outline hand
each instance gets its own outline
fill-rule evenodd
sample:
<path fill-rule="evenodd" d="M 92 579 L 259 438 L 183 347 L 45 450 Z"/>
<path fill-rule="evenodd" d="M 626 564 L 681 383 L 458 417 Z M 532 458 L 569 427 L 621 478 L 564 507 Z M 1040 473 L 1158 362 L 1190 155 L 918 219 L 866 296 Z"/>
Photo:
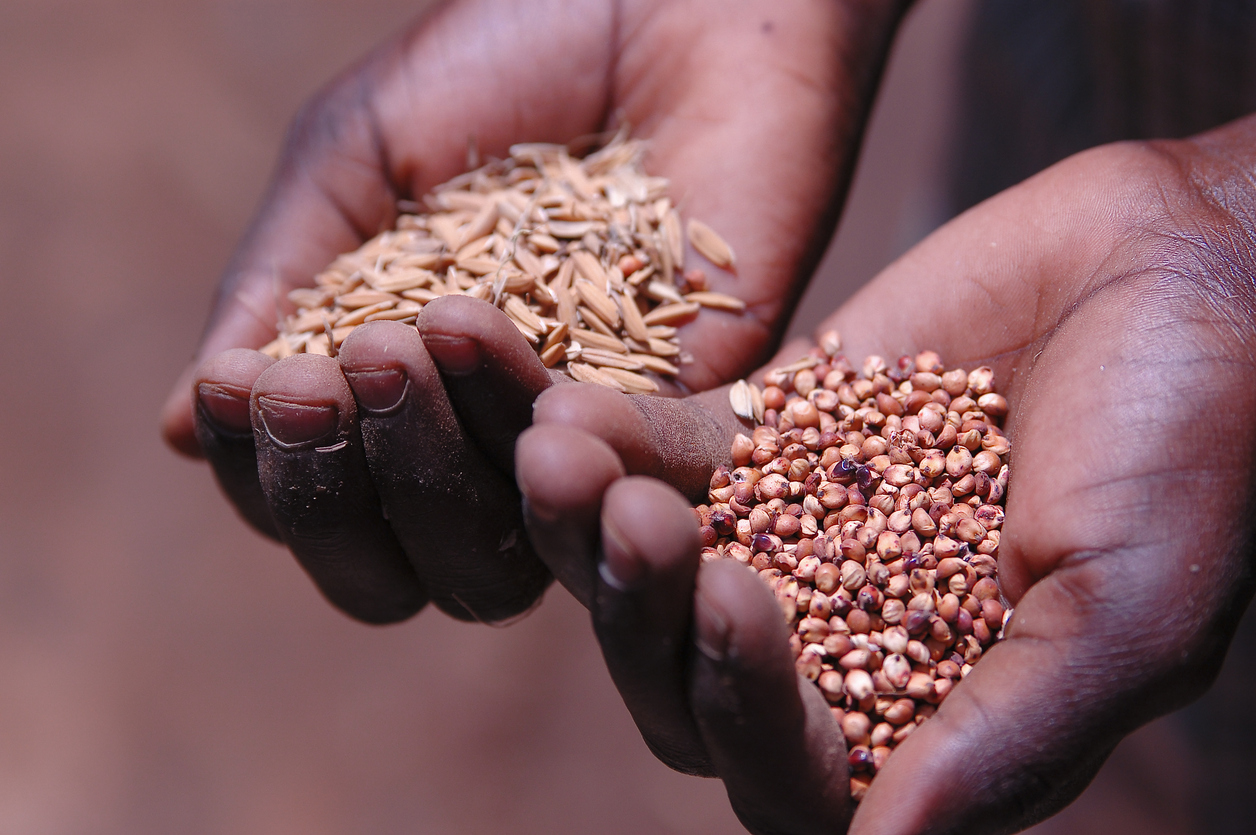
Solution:
<path fill-rule="evenodd" d="M 856 833 L 1011 832 L 1049 815 L 1076 797 L 1124 734 L 1200 695 L 1211 683 L 1252 590 L 1253 456 L 1256 451 L 1256 286 L 1255 118 L 1191 140 L 1105 147 L 1076 156 L 952 221 L 879 276 L 821 327 L 841 330 L 851 357 L 937 349 L 949 366 L 992 365 L 1011 404 L 1012 476 L 999 564 L 1003 589 L 1016 608 L 1005 637 L 880 771 L 850 824 Z M 536 425 L 518 441 L 517 466 L 537 550 L 561 579 L 583 575 L 594 588 L 593 619 L 614 678 L 649 742 L 673 765 L 720 775 L 741 818 L 753 832 L 841 830 L 848 812 L 835 732 L 788 664 L 780 618 L 750 573 L 726 564 L 697 567 L 697 542 L 680 497 L 651 482 L 615 477 L 639 469 L 620 441 L 599 430 L 609 419 L 556 389 L 540 398 Z M 578 449 L 586 485 L 555 490 L 545 476 L 545 454 Z M 688 472 L 654 472 L 692 488 L 703 457 L 686 451 Z M 651 429 L 654 462 L 670 448 L 663 422 Z"/>
<path fill-rule="evenodd" d="M 348 342 L 339 362 L 301 356 L 272 364 L 251 350 L 271 340 L 285 294 L 395 218 L 397 199 L 418 196 L 461 171 L 469 136 L 486 155 L 504 156 L 513 141 L 565 141 L 626 123 L 649 141 L 651 172 L 669 177 L 684 210 L 718 228 L 738 251 L 736 274 L 706 266 L 713 287 L 748 301 L 746 316 L 710 313 L 684 330 L 681 344 L 695 358 L 680 375 L 680 386 L 698 391 L 744 373 L 769 349 L 830 233 L 884 55 L 905 2 L 744 0 L 734 9 L 722 1 L 574 0 L 522 4 L 502 0 L 465 0 L 441 5 L 404 36 L 382 48 L 315 99 L 296 120 L 271 190 L 228 270 L 194 364 L 176 386 L 162 418 L 167 441 L 187 454 L 206 454 L 227 494 L 254 527 L 287 543 L 333 602 L 360 619 L 389 622 L 412 614 L 429 596 L 455 616 L 499 619 L 523 610 L 541 591 L 544 573 L 518 532 L 511 475 L 513 435 L 529 421 L 524 407 L 549 379 L 511 346 L 491 310 L 468 306 L 424 316 L 422 340 L 395 327 L 372 327 Z M 460 345 L 479 344 L 481 382 L 457 381 Z M 408 400 L 386 415 L 369 412 L 384 389 Z M 518 411 L 497 418 L 496 390 Z"/>

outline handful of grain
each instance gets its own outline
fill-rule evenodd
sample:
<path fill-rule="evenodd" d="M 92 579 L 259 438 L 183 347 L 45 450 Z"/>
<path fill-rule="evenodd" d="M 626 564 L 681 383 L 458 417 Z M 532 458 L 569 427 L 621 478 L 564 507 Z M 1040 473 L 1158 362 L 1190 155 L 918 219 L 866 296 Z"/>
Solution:
<path fill-rule="evenodd" d="M 426 210 L 399 216 L 396 227 L 373 238 L 356 251 L 339 257 L 315 279 L 316 287 L 293 290 L 288 297 L 298 309 L 280 324 L 278 337 L 261 350 L 278 359 L 302 352 L 332 355 L 355 326 L 374 320 L 414 321 L 423 305 L 443 295 L 464 294 L 491 302 L 503 310 L 550 368 L 562 369 L 576 379 L 636 394 L 659 390 L 647 372 L 671 378 L 686 359 L 677 339 L 677 326 L 693 319 L 703 307 L 741 313 L 742 300 L 709 290 L 702 269 L 685 270 L 680 218 L 667 195 L 667 179 L 645 175 L 641 165 L 644 144 L 621 137 L 582 159 L 572 159 L 563 145 L 531 144 L 512 146 L 510 157 L 462 175 L 434 189 L 425 199 Z M 728 244 L 706 225 L 690 219 L 686 233 L 694 249 L 719 268 L 733 268 L 734 254 Z"/>
<path fill-rule="evenodd" d="M 750 567 L 772 588 L 791 627 L 791 645 L 799 672 L 816 683 L 830 704 L 848 742 L 852 797 L 859 801 L 893 749 L 929 716 L 1001 634 L 1010 613 L 1002 601 L 996 574 L 1010 446 L 999 425 L 1009 406 L 995 390 L 992 369 L 945 369 L 934 351 L 903 357 L 892 367 L 874 355 L 856 370 L 840 352 L 840 337 L 831 331 L 807 357 L 766 374 L 764 390 L 742 380 L 729 393 L 735 412 L 760 424 L 750 436 L 738 435 L 732 447 L 733 470 L 722 465 L 711 478 L 708 503 L 695 508 L 703 531 L 703 560 L 734 559 Z"/>

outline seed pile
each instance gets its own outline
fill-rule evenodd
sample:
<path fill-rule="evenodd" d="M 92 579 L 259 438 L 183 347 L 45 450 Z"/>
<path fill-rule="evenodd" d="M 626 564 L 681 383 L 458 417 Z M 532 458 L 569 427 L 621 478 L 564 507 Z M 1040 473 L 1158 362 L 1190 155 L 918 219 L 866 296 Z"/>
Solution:
<path fill-rule="evenodd" d="M 621 137 L 582 159 L 571 158 L 564 146 L 543 144 L 513 145 L 510 158 L 458 176 L 425 197 L 426 210 L 399 216 L 396 226 L 337 259 L 316 278 L 316 287 L 293 290 L 288 297 L 298 310 L 279 325 L 279 336 L 262 350 L 277 359 L 302 352 L 332 355 L 355 326 L 374 320 L 413 322 L 424 304 L 447 294 L 466 294 L 498 305 L 534 347 L 547 367 L 565 370 L 574 378 L 631 393 L 647 393 L 659 390 L 647 372 L 670 378 L 687 359 L 677 340 L 677 326 L 693 319 L 703 307 L 741 313 L 743 301 L 708 289 L 706 274 L 699 268 L 685 270 L 680 216 L 667 195 L 667 179 L 645 175 L 641 165 L 643 143 Z M 736 258 L 727 243 L 704 223 L 690 219 L 686 234 L 694 249 L 717 267 L 732 269 Z"/>
<path fill-rule="evenodd" d="M 929 716 L 1000 635 L 1008 617 L 995 575 L 1008 475 L 1009 444 L 999 425 L 1009 406 L 995 390 L 992 369 L 945 369 L 934 351 L 900 358 L 892 367 L 875 355 L 856 370 L 840 352 L 840 337 L 832 331 L 802 360 L 766 374 L 764 390 L 743 381 L 730 390 L 734 410 L 759 424 L 751 435 L 739 434 L 732 445 L 732 468 L 721 466 L 711 478 L 708 503 L 695 508 L 703 529 L 703 560 L 734 559 L 752 568 L 772 588 L 792 629 L 791 644 L 798 670 L 821 689 L 847 738 L 853 797 L 859 801 L 892 750 Z"/>

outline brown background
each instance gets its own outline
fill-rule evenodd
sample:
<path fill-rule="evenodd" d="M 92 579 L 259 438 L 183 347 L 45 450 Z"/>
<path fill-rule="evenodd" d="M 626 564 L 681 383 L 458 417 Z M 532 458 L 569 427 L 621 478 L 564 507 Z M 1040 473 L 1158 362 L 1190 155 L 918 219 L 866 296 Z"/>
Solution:
<path fill-rule="evenodd" d="M 319 84 L 412 16 L 417 4 L 386 0 L 188 0 L 178 3 L 5 0 L 0 27 L 0 286 L 4 297 L 0 385 L 0 832 L 60 835 L 75 833 L 711 833 L 739 831 L 718 783 L 674 775 L 647 754 L 604 672 L 584 615 L 559 589 L 525 622 L 503 631 L 459 624 L 429 612 L 402 626 L 375 630 L 350 622 L 327 606 L 284 552 L 247 531 L 216 492 L 206 468 L 175 457 L 157 439 L 156 414 L 169 385 L 189 357 L 217 276 L 257 200 L 292 112 Z M 941 167 L 954 94 L 953 67 L 969 2 L 936 0 L 916 13 L 898 46 L 841 235 L 799 317 L 802 329 L 942 219 Z M 1192 759 L 1182 721 L 1159 722 L 1127 743 L 1085 798 L 1053 826 L 1061 831 L 1185 831 Z"/>

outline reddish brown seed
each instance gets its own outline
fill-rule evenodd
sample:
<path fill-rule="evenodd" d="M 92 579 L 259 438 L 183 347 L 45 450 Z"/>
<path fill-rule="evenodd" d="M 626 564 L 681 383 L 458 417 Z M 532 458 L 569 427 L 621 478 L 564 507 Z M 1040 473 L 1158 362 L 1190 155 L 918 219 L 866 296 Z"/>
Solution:
<path fill-rule="evenodd" d="M 817 680 L 817 684 L 827 700 L 833 703 L 838 703 L 844 699 L 844 680 L 842 674 L 835 670 L 828 670 L 821 673 Z"/>
<path fill-rule="evenodd" d="M 912 512 L 911 519 L 911 523 L 913 530 L 923 537 L 931 537 L 937 534 L 937 526 L 934 520 L 930 516 L 928 511 L 922 507 L 918 507 Z"/>
<path fill-rule="evenodd" d="M 885 415 L 901 416 L 903 413 L 902 405 L 894 398 L 888 394 L 880 393 L 875 396 L 878 411 Z"/>
<path fill-rule="evenodd" d="M 862 669 L 851 669 L 844 677 L 844 688 L 846 692 L 853 700 L 858 701 L 874 694 L 874 687 L 871 676 L 868 672 Z M 847 716 L 863 716 L 863 714 L 852 713 Z M 852 740 L 859 744 L 866 740 Z M 869 726 L 864 732 L 870 731 L 870 720 Z M 867 720 L 866 716 L 862 717 Z"/>
<path fill-rule="evenodd" d="M 981 609 L 982 617 L 992 633 L 1002 628 L 1004 608 L 997 599 L 989 598 L 982 601 Z"/>
<path fill-rule="evenodd" d="M 831 629 L 827 620 L 813 617 L 805 617 L 800 621 L 797 632 L 801 640 L 805 643 L 821 643 L 831 634 Z"/>
<path fill-rule="evenodd" d="M 933 543 L 934 547 L 934 555 L 938 558 L 940 566 L 942 560 L 955 557 L 960 551 L 964 544 L 940 533 L 935 539 Z"/>
<path fill-rule="evenodd" d="M 863 586 L 866 581 L 866 570 L 858 562 L 852 561 L 847 561 L 842 564 L 840 571 L 842 587 L 851 592 L 855 592 Z"/>
<path fill-rule="evenodd" d="M 911 594 L 910 581 L 910 573 L 901 573 L 890 577 L 886 585 L 885 592 L 888 596 L 897 599 L 901 599 Z M 902 569 L 903 560 L 895 561 L 895 565 Z"/>
<path fill-rule="evenodd" d="M 921 390 L 915 390 L 906 396 L 903 402 L 903 413 L 909 415 L 918 415 L 921 409 L 926 405 L 933 401 L 929 393 Z"/>
<path fill-rule="evenodd" d="M 830 563 L 824 563 L 816 570 L 815 581 L 816 588 L 826 594 L 831 594 L 836 590 L 840 583 L 841 574 L 839 567 Z"/>
<path fill-rule="evenodd" d="M 972 463 L 972 468 L 974 472 L 984 474 L 988 476 L 996 476 L 1003 463 L 999 455 L 992 451 L 983 449 L 974 455 Z"/>
<path fill-rule="evenodd" d="M 801 523 L 798 517 L 788 514 L 783 514 L 776 518 L 773 528 L 773 533 L 782 538 L 787 538 L 795 536 L 801 530 Z"/>
<path fill-rule="evenodd" d="M 888 562 L 897 559 L 902 553 L 902 549 L 899 536 L 892 531 L 886 530 L 878 535 L 876 546 L 876 552 L 879 559 L 883 562 Z"/>
<path fill-rule="evenodd" d="M 929 621 L 929 615 L 922 611 L 914 609 L 910 609 L 906 612 L 901 625 L 907 630 L 909 634 L 917 636 L 925 632 Z"/>
<path fill-rule="evenodd" d="M 808 401 L 797 401 L 786 408 L 795 426 L 804 427 L 819 427 L 819 412 L 815 405 Z"/>
<path fill-rule="evenodd" d="M 937 604 L 937 608 L 938 614 L 946 623 L 951 624 L 955 623 L 960 611 L 960 601 L 957 595 L 952 593 L 947 593 Z"/>
<path fill-rule="evenodd" d="M 1001 457 L 1008 455 L 1010 451 L 1010 444 L 1006 437 L 1001 434 L 992 431 L 983 436 L 982 445 L 984 450 L 991 452 Z"/>
<path fill-rule="evenodd" d="M 778 474 L 770 474 L 761 479 L 754 485 L 755 495 L 762 501 L 767 501 L 774 498 L 783 498 L 789 495 L 789 480 Z"/>
<path fill-rule="evenodd" d="M 871 616 L 866 612 L 860 609 L 852 609 L 846 617 L 846 621 L 852 633 L 857 634 L 866 634 L 871 631 L 872 625 Z"/>
<path fill-rule="evenodd" d="M 807 556 L 800 558 L 799 563 L 793 574 L 801 583 L 814 584 L 815 573 L 819 568 L 822 563 L 819 559 L 813 556 Z"/>
<path fill-rule="evenodd" d="M 977 600 L 982 601 L 993 599 L 997 599 L 999 592 L 997 582 L 987 576 L 977 581 L 972 590 L 972 594 Z"/>
<path fill-rule="evenodd" d="M 831 632 L 824 640 L 822 645 L 827 655 L 833 658 L 839 658 L 843 657 L 853 649 L 854 645 L 850 636 L 841 632 Z M 832 625 L 830 621 L 830 629 Z"/>
<path fill-rule="evenodd" d="M 884 622 L 888 624 L 899 624 L 906 613 L 906 606 L 901 600 L 893 599 L 887 599 L 883 605 L 881 615 Z"/>
<path fill-rule="evenodd" d="M 802 397 L 806 397 L 817 388 L 818 384 L 816 373 L 811 369 L 802 369 L 797 372 L 794 377 L 793 383 L 795 391 Z"/>
<path fill-rule="evenodd" d="M 851 671 L 859 669 L 867 670 L 871 657 L 871 653 L 866 649 L 855 648 L 848 652 L 839 659 L 839 665 L 846 670 Z"/>
<path fill-rule="evenodd" d="M 945 467 L 947 474 L 957 479 L 971 472 L 973 457 L 969 450 L 965 447 L 957 444 L 947 455 Z"/>
<path fill-rule="evenodd" d="M 956 629 L 961 635 L 966 635 L 971 634 L 972 630 L 973 616 L 968 610 L 961 607 L 958 612 L 954 621 Z"/>
<path fill-rule="evenodd" d="M 939 560 L 936 570 L 936 577 L 938 581 L 945 581 L 955 574 L 963 570 L 965 564 L 963 560 L 953 557 L 950 557 Z"/>
<path fill-rule="evenodd" d="M 986 366 L 982 366 L 969 373 L 967 381 L 970 389 L 978 395 L 982 395 L 990 393 L 993 389 L 994 377 L 994 373 L 992 369 Z"/>
<path fill-rule="evenodd" d="M 895 653 L 886 656 L 882 664 L 882 671 L 895 691 L 901 691 L 906 687 L 912 672 L 911 661 L 902 654 Z"/>
<path fill-rule="evenodd" d="M 957 537 L 962 541 L 972 545 L 976 544 L 985 538 L 987 531 L 975 518 L 964 518 L 958 522 L 955 529 Z"/>
<path fill-rule="evenodd" d="M 906 694 L 912 698 L 922 700 L 930 698 L 934 693 L 934 681 L 927 673 L 912 673 L 910 676 L 905 688 Z"/>

